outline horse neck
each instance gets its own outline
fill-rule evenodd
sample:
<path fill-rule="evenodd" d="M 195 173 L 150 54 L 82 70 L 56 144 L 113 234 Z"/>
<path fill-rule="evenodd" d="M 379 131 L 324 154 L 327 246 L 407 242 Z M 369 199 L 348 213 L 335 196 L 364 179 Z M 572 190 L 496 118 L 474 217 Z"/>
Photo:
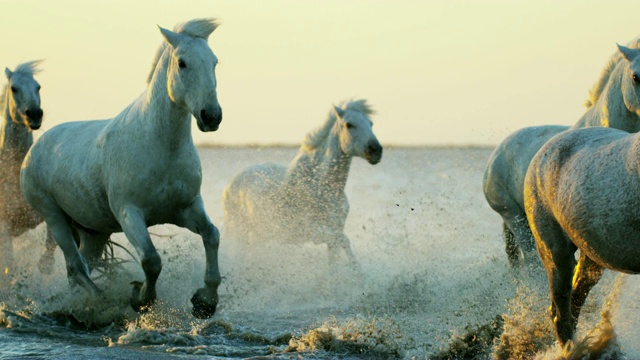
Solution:
<path fill-rule="evenodd" d="M 624 102 L 622 90 L 622 84 L 623 66 L 618 66 L 611 75 L 609 82 L 596 102 L 587 111 L 577 123 L 572 128 L 578 128 L 598 126 L 614 128 L 632 133 L 640 131 L 640 117 L 636 114 L 628 110 Z"/>
<path fill-rule="evenodd" d="M 283 186 L 287 190 L 291 187 L 299 188 L 304 187 L 309 191 L 313 191 L 321 195 L 325 199 L 339 197 L 343 192 L 346 184 L 351 163 L 352 157 L 344 154 L 341 150 L 338 137 L 332 134 L 319 146 L 314 149 L 302 146 L 297 156 L 288 167 Z"/>
<path fill-rule="evenodd" d="M 4 118 L 0 126 L 0 153 L 3 159 L 12 159 L 21 162 L 25 156 L 33 142 L 33 136 L 31 130 L 26 126 L 16 123 L 11 116 L 8 105 L 5 106 L 4 113 Z"/>
<path fill-rule="evenodd" d="M 165 53 L 160 60 L 164 63 L 157 65 L 157 69 L 148 86 L 147 90 L 138 98 L 137 102 L 140 103 L 140 118 L 149 134 L 152 142 L 162 144 L 167 144 L 166 149 L 174 151 L 185 145 L 193 144 L 191 132 L 191 115 L 187 108 L 179 106 L 170 99 L 168 95 L 167 80 L 167 62 Z M 125 112 L 129 112 L 128 108 Z"/>

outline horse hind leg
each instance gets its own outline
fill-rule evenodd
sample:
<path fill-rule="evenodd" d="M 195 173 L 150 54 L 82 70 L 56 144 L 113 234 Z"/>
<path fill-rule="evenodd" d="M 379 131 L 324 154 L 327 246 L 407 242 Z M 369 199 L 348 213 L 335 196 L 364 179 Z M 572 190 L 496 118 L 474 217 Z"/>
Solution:
<path fill-rule="evenodd" d="M 505 252 L 506 252 L 510 267 L 513 269 L 519 268 L 521 264 L 520 250 L 515 240 L 515 235 L 507 225 L 506 222 L 503 222 L 503 236 L 505 243 Z"/>
<path fill-rule="evenodd" d="M 568 341 L 573 339 L 576 325 L 576 320 L 571 312 L 572 280 L 575 260 L 574 255 L 577 248 L 569 239 L 564 231 L 554 218 L 537 203 L 535 203 L 529 216 L 532 220 L 532 232 L 536 241 L 539 254 L 546 271 L 550 290 L 551 304 L 550 313 L 555 326 L 557 337 L 563 347 Z"/>
<path fill-rule="evenodd" d="M 505 240 L 505 248 L 511 268 L 516 269 L 533 264 L 538 262 L 538 255 L 535 249 L 535 242 L 525 214 L 524 213 L 506 218 L 503 224 L 503 236 Z"/>
<path fill-rule="evenodd" d="M 516 217 L 516 222 L 514 226 L 514 231 L 515 241 L 520 251 L 524 267 L 525 266 L 530 267 L 536 265 L 533 269 L 538 270 L 541 265 L 539 256 L 536 247 L 536 243 L 525 213 L 523 213 Z"/>
<path fill-rule="evenodd" d="M 100 290 L 90 278 L 89 273 L 89 268 L 77 245 L 77 241 L 71 221 L 67 215 L 56 205 L 51 204 L 41 211 L 51 233 L 57 244 L 61 249 L 65 258 L 68 276 L 71 284 L 77 283 L 95 296 L 100 295 Z"/>
<path fill-rule="evenodd" d="M 581 309 L 591 289 L 595 286 L 602 276 L 604 272 L 604 268 L 596 263 L 581 251 L 577 266 L 576 266 L 573 279 L 571 299 L 571 312 L 576 322 L 577 322 Z"/>
<path fill-rule="evenodd" d="M 78 233 L 78 238 L 80 246 L 79 249 L 84 258 L 86 259 L 90 272 L 101 265 L 101 258 L 110 235 L 109 233 L 92 232 L 92 231 L 79 228 L 76 228 Z"/>
<path fill-rule="evenodd" d="M 52 273 L 55 260 L 55 252 L 57 245 L 49 226 L 46 227 L 45 252 L 40 258 L 38 262 L 38 267 L 39 271 L 43 274 L 50 274 Z"/>

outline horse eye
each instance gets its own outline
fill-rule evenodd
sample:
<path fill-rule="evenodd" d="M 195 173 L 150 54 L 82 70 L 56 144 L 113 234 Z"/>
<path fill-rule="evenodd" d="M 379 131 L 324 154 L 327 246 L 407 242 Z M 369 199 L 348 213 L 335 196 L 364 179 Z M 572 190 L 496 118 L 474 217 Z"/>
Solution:
<path fill-rule="evenodd" d="M 12 93 L 17 93 L 19 91 L 17 87 L 13 86 L 11 86 L 11 89 Z"/>
<path fill-rule="evenodd" d="M 184 60 L 180 59 L 178 61 L 179 68 L 182 68 L 183 69 L 187 67 L 186 62 L 185 64 Z"/>
<path fill-rule="evenodd" d="M 351 123 L 347 122 L 346 124 L 346 128 L 349 129 L 351 129 L 355 128 L 355 125 Z"/>
<path fill-rule="evenodd" d="M 40 91 L 41 87 L 42 86 L 38 85 L 37 90 L 38 91 Z"/>

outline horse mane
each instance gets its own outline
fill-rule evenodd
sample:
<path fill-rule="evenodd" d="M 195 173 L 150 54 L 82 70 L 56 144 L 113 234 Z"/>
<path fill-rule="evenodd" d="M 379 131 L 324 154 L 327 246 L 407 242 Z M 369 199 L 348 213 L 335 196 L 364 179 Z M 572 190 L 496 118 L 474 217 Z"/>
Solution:
<path fill-rule="evenodd" d="M 18 73 L 34 77 L 33 76 L 41 72 L 39 65 L 45 60 L 41 59 L 39 60 L 35 60 L 19 64 L 12 73 Z M 8 86 L 8 81 L 4 86 L 2 92 L 0 96 L 0 111 L 3 111 L 0 115 L 4 115 L 4 112 L 6 108 L 6 101 Z"/>
<path fill-rule="evenodd" d="M 313 149 L 318 147 L 328 136 L 331 132 L 331 130 L 337 119 L 337 114 L 334 108 L 332 108 L 324 124 L 310 132 L 306 135 L 302 145 L 306 149 Z M 352 111 L 359 112 L 367 116 L 375 113 L 371 106 L 367 103 L 365 99 L 359 99 L 357 100 L 350 100 L 341 103 L 338 107 L 346 111 Z"/>
<path fill-rule="evenodd" d="M 201 38 L 207 40 L 209 36 L 220 24 L 213 18 L 201 18 L 199 19 L 195 19 L 182 23 L 176 25 L 173 30 L 175 32 L 197 38 Z M 168 45 L 164 40 L 156 52 L 153 59 L 150 73 L 147 78 L 147 84 L 150 83 L 158 63 L 161 57 Z"/>
<path fill-rule="evenodd" d="M 597 101 L 603 92 L 610 78 L 616 67 L 623 58 L 621 52 L 616 50 L 616 51 L 610 58 L 606 65 L 601 72 L 599 79 L 594 84 L 589 91 L 589 98 L 585 101 L 584 105 L 588 108 L 594 105 Z M 635 49 L 640 49 L 640 36 L 628 43 L 627 47 Z"/>

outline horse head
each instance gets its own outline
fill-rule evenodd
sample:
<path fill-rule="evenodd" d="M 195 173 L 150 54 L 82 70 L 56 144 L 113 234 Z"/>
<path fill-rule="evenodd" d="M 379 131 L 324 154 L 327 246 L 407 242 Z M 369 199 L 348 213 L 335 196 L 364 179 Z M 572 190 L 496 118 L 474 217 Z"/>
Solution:
<path fill-rule="evenodd" d="M 372 129 L 373 124 L 368 115 L 374 113 L 363 100 L 349 102 L 343 107 L 333 106 L 337 116 L 336 123 L 337 130 L 339 133 L 341 151 L 347 155 L 361 157 L 365 159 L 371 164 L 376 164 L 381 161 L 383 148 L 377 139 Z"/>
<path fill-rule="evenodd" d="M 187 23 L 193 28 L 175 32 L 160 27 L 161 32 L 167 43 L 171 48 L 167 72 L 167 83 L 168 95 L 174 103 L 187 107 L 190 113 L 196 118 L 199 129 L 204 132 L 217 130 L 222 119 L 222 111 L 217 99 L 215 70 L 218 60 L 208 45 L 207 40 L 210 33 L 214 31 L 217 25 L 213 21 L 207 20 Z"/>
<path fill-rule="evenodd" d="M 622 75 L 622 79 L 621 88 L 625 105 L 630 112 L 640 115 L 640 49 L 634 48 L 629 48 L 618 44 L 618 48 L 624 59 L 626 68 Z"/>
<path fill-rule="evenodd" d="M 8 80 L 7 89 L 6 105 L 13 121 L 28 127 L 33 130 L 37 130 L 41 127 L 43 112 L 41 108 L 41 103 L 39 91 L 41 87 L 39 83 L 33 77 L 36 72 L 35 66 L 40 61 L 35 61 L 20 65 L 14 72 L 6 67 L 5 73 Z"/>

